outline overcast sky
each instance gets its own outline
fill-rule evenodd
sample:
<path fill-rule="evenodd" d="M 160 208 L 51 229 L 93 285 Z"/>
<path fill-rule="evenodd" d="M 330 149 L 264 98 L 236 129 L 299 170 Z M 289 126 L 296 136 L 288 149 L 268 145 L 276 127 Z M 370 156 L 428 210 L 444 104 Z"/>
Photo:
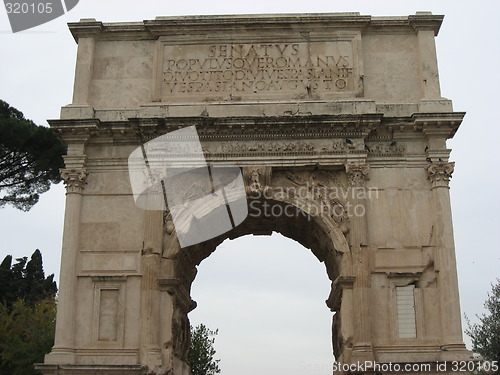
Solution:
<path fill-rule="evenodd" d="M 76 45 L 65 23 L 85 18 L 95 18 L 102 21 L 140 21 L 162 15 L 323 12 L 357 11 L 364 15 L 409 15 L 421 10 L 445 15 L 444 23 L 436 40 L 442 96 L 453 100 L 455 110 L 468 112 L 455 138 L 447 144 L 453 151 L 450 158 L 457 163 L 451 184 L 451 193 L 462 311 L 471 317 L 483 311 L 483 304 L 492 283 L 500 274 L 500 252 L 498 243 L 500 207 L 499 200 L 499 173 L 500 125 L 496 112 L 499 106 L 500 28 L 498 17 L 500 2 L 492 1 L 312 1 L 266 0 L 238 1 L 168 1 L 80 0 L 79 4 L 66 15 L 28 31 L 12 34 L 5 11 L 0 7 L 0 97 L 39 124 L 47 125 L 46 119 L 58 118 L 60 107 L 71 102 L 76 51 Z M 223 243 L 214 254 L 202 263 L 193 288 L 193 296 L 199 307 L 189 315 L 193 324 L 204 322 L 211 328 L 220 328 L 216 346 L 223 375 L 331 374 L 328 369 L 331 359 L 331 314 L 324 303 L 329 293 L 329 282 L 323 267 L 310 252 L 297 243 L 278 235 L 270 237 L 246 237 Z M 45 272 L 59 274 L 59 267 L 64 207 L 64 188 L 60 185 L 53 187 L 30 212 L 25 213 L 9 208 L 0 209 L 0 259 L 9 253 L 15 257 L 28 256 L 38 247 L 43 253 Z"/>

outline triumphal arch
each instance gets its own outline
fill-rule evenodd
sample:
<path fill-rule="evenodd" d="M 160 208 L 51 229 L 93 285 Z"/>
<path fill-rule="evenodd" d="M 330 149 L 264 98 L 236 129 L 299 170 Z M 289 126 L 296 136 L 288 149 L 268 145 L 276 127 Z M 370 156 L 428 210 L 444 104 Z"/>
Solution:
<path fill-rule="evenodd" d="M 463 344 L 448 183 L 454 168 L 446 142 L 457 130 L 465 114 L 453 111 L 451 101 L 441 96 L 434 39 L 444 17 L 425 12 L 403 17 L 370 17 L 356 13 L 235 16 L 163 17 L 136 23 L 102 23 L 90 18 L 68 25 L 78 45 L 73 103 L 62 108 L 60 119 L 49 124 L 68 146 L 63 175 L 67 192 L 55 345 L 39 367 L 44 374 L 190 374 L 187 357 L 190 340 L 188 313 L 197 306 L 189 294 L 199 264 L 225 240 L 249 234 L 268 235 L 275 231 L 299 242 L 323 263 L 332 286 L 324 307 L 332 310 L 332 355 L 338 363 L 432 364 L 432 373 L 438 373 L 436 366 L 470 358 Z M 367 366 L 351 373 L 392 373 L 389 368 Z"/>

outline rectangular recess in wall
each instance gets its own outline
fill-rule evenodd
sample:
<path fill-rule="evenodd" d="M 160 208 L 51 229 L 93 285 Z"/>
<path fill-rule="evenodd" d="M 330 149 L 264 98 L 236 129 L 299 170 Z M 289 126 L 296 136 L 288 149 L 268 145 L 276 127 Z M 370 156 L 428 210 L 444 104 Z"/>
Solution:
<path fill-rule="evenodd" d="M 119 289 L 100 289 L 99 314 L 98 341 L 117 341 L 118 323 L 119 294 Z"/>
<path fill-rule="evenodd" d="M 396 287 L 396 298 L 397 320 L 398 334 L 399 338 L 416 338 L 416 321 L 415 306 L 414 285 L 404 286 Z"/>

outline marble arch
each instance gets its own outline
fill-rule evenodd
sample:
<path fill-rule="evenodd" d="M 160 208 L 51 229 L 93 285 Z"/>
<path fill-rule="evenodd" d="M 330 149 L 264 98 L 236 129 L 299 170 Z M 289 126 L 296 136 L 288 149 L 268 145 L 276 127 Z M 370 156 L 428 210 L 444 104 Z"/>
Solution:
<path fill-rule="evenodd" d="M 61 109 L 61 118 L 48 122 L 69 148 L 62 173 L 67 192 L 55 345 L 38 368 L 46 375 L 107 374 L 190 375 L 186 357 L 189 340 L 187 313 L 196 306 L 189 293 L 198 266 L 224 239 L 249 234 L 269 234 L 274 230 L 303 244 L 323 263 L 333 286 L 325 304 L 336 313 L 331 329 L 336 360 L 347 365 L 364 364 L 354 372 L 367 374 L 399 372 L 365 364 L 429 365 L 429 374 L 453 373 L 450 363 L 472 359 L 463 343 L 448 183 L 455 167 L 445 142 L 457 132 L 465 113 L 453 111 L 451 100 L 441 97 L 434 39 L 444 18 L 424 12 L 404 17 L 373 17 L 350 13 L 245 16 L 163 17 L 136 23 L 103 23 L 89 18 L 68 25 L 78 45 L 73 102 Z M 241 169 L 250 213 L 245 222 L 231 231 L 202 243 L 181 249 L 169 211 L 142 209 L 135 204 L 129 177 L 127 158 L 137 148 L 158 136 L 195 125 L 208 164 L 229 162 Z M 263 212 L 251 212 L 267 203 L 283 214 L 266 216 Z M 331 370 L 336 373 L 353 373 L 346 370 Z"/>

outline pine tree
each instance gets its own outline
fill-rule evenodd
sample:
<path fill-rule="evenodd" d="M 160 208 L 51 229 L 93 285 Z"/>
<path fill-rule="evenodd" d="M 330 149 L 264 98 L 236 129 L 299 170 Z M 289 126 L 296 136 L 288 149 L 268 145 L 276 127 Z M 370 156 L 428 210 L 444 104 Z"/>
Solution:
<path fill-rule="evenodd" d="M 215 337 L 218 333 L 218 330 L 212 331 L 208 329 L 205 325 L 201 324 L 194 328 L 191 325 L 191 344 L 188 357 L 192 375 L 211 375 L 220 373 L 221 369 L 217 366 L 221 359 L 213 359 L 216 352 L 214 347 Z"/>
<path fill-rule="evenodd" d="M 40 194 L 49 190 L 51 183 L 57 183 L 61 180 L 59 170 L 64 164 L 62 155 L 66 153 L 66 148 L 49 128 L 35 125 L 31 120 L 25 119 L 22 113 L 0 99 L 0 208 L 8 204 L 26 212 L 38 202 Z"/>
<path fill-rule="evenodd" d="M 12 256 L 8 255 L 0 265 L 0 375 L 34 375 L 40 373 L 33 368 L 34 363 L 43 361 L 44 355 L 49 352 L 54 342 L 56 303 L 55 297 L 57 290 L 56 284 L 53 280 L 54 274 L 45 277 L 41 252 L 37 249 L 32 255 L 30 260 L 26 257 L 16 259 L 16 263 L 12 265 Z"/>
<path fill-rule="evenodd" d="M 465 332 L 472 338 L 473 350 L 475 352 L 481 354 L 484 360 L 493 362 L 496 361 L 497 369 L 493 374 L 500 374 L 500 279 L 497 279 L 496 285 L 492 285 L 492 292 L 488 294 L 488 298 L 484 304 L 489 313 L 478 316 L 480 323 L 475 324 L 471 324 L 468 319 L 468 330 Z"/>
<path fill-rule="evenodd" d="M 11 307 L 15 301 L 21 299 L 32 305 L 38 301 L 47 298 L 54 298 L 57 292 L 57 287 L 52 275 L 45 277 L 41 252 L 37 249 L 32 255 L 30 260 L 28 261 L 27 257 L 17 258 L 16 263 L 12 265 L 12 256 L 6 256 L 0 266 L 0 302 L 4 303 L 7 307 Z"/>

